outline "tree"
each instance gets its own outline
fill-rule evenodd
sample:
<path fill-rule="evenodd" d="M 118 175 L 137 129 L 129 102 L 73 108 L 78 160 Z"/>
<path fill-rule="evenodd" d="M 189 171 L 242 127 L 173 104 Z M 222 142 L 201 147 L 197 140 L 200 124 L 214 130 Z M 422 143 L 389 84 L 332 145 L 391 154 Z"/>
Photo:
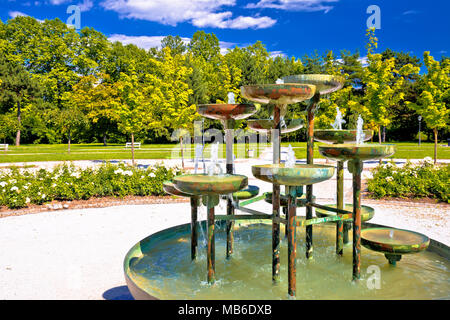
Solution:
<path fill-rule="evenodd" d="M 22 66 L 16 62 L 10 61 L 8 62 L 5 57 L 0 57 L 0 78 L 2 81 L 0 85 L 0 101 L 3 107 L 2 113 L 14 111 L 16 113 L 17 125 L 17 130 L 15 142 L 16 146 L 20 145 L 21 132 L 22 126 L 22 114 L 24 105 L 40 94 L 39 86 L 32 78 L 31 74 L 26 71 L 23 66 Z"/>
<path fill-rule="evenodd" d="M 429 128 L 433 129 L 435 145 L 434 148 L 434 163 L 437 162 L 438 129 L 448 126 L 449 122 L 450 109 L 448 107 L 448 103 L 450 99 L 450 83 L 449 79 L 450 69 L 450 61 L 446 59 L 439 62 L 435 60 L 430 54 L 430 52 L 426 51 L 423 57 L 424 63 L 427 69 L 427 73 L 419 80 L 421 89 L 422 90 L 416 103 L 407 102 L 407 106 L 416 111 L 423 119 Z"/>

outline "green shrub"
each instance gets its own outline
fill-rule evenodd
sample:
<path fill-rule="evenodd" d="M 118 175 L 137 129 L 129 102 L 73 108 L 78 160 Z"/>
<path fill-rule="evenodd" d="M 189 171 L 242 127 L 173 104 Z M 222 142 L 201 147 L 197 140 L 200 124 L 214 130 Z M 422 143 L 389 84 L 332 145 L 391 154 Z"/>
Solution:
<path fill-rule="evenodd" d="M 410 198 L 433 198 L 450 203 L 450 164 L 434 166 L 431 159 L 427 157 L 417 165 L 413 165 L 409 160 L 402 168 L 398 166 L 393 162 L 378 166 L 372 171 L 373 177 L 368 180 L 368 190 L 372 197 L 377 198 L 391 197 Z"/>
<path fill-rule="evenodd" d="M 91 168 L 81 169 L 71 165 L 63 164 L 51 170 L 41 169 L 37 171 L 30 171 L 26 169 L 11 168 L 0 173 L 0 206 L 6 206 L 10 208 L 18 208 L 25 207 L 29 204 L 40 204 L 54 200 L 77 200 L 108 196 L 121 197 L 132 195 L 136 196 L 163 195 L 164 193 L 162 186 L 163 181 L 169 180 L 183 172 L 177 168 L 167 168 L 161 165 L 150 166 L 146 168 L 133 167 L 122 164 L 117 165 L 105 164 L 95 169 Z"/>

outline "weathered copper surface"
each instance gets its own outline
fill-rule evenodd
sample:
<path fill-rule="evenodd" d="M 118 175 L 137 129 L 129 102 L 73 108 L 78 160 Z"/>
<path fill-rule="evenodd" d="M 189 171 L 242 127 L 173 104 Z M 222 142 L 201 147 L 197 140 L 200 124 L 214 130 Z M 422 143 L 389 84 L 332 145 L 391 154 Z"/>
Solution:
<path fill-rule="evenodd" d="M 306 194 L 301 195 L 303 196 L 297 197 L 296 202 L 296 206 L 299 207 L 303 207 L 306 205 L 307 199 Z M 287 207 L 287 204 L 288 200 L 287 195 L 283 194 L 281 194 L 280 197 L 280 206 L 283 207 Z M 272 204 L 272 192 L 268 192 L 266 193 L 266 197 L 264 200 L 268 203 Z M 314 200 L 317 198 L 314 196 L 311 198 Z"/>
<path fill-rule="evenodd" d="M 337 144 L 356 143 L 356 138 L 357 130 L 347 130 L 325 129 L 315 129 L 314 132 L 314 140 L 317 141 L 330 144 Z M 364 136 L 364 141 L 367 141 L 371 139 L 373 135 L 373 130 L 363 130 Z"/>
<path fill-rule="evenodd" d="M 252 198 L 258 195 L 259 191 L 259 187 L 253 185 L 249 185 L 248 187 L 239 191 L 233 193 L 232 197 L 235 199 L 240 200 L 244 200 Z"/>
<path fill-rule="evenodd" d="M 175 188 L 175 186 L 172 181 L 164 181 L 163 184 L 163 189 L 166 193 L 177 196 L 186 197 L 192 197 L 193 195 L 181 191 Z"/>
<path fill-rule="evenodd" d="M 368 206 L 362 205 L 361 206 L 361 220 L 362 222 L 367 221 L 373 218 L 375 212 L 373 208 Z M 337 214 L 335 212 L 327 211 L 322 209 L 316 208 L 315 212 L 317 217 L 322 217 L 333 216 Z M 344 210 L 353 211 L 353 204 L 345 204 L 344 209 Z M 336 204 L 325 204 L 325 206 L 336 208 Z M 350 218 L 349 221 L 351 220 Z"/>
<path fill-rule="evenodd" d="M 196 174 L 188 174 L 175 177 L 173 180 L 175 187 L 182 192 L 190 194 L 201 195 L 217 195 L 233 193 L 246 187 L 248 183 L 247 177 L 242 175 L 232 175 L 228 174 L 218 175 Z"/>
<path fill-rule="evenodd" d="M 320 93 L 321 95 L 331 93 L 340 89 L 343 87 L 345 80 L 342 76 L 331 75 L 321 74 L 303 74 L 299 75 L 295 75 L 287 76 L 282 78 L 285 83 L 293 83 L 310 84 L 316 86 L 316 92 Z"/>
<path fill-rule="evenodd" d="M 361 237 L 362 245 L 369 249 L 383 253 L 404 254 L 414 253 L 422 251 L 428 248 L 430 241 L 428 237 L 422 234 L 408 230 L 389 228 L 370 228 L 361 230 Z"/>
<path fill-rule="evenodd" d="M 318 165 L 298 164 L 293 167 L 287 167 L 283 164 L 267 164 L 265 165 L 258 165 L 252 166 L 252 174 L 258 179 L 268 182 L 280 185 L 295 186 L 307 185 L 317 183 L 329 179 L 333 176 L 335 169 L 333 166 Z"/>
<path fill-rule="evenodd" d="M 395 153 L 396 149 L 396 146 L 392 144 L 337 144 L 333 145 L 327 145 L 319 146 L 319 150 L 320 154 L 328 158 L 336 160 L 359 160 L 357 161 L 372 160 L 379 159 L 388 157 Z"/>
<path fill-rule="evenodd" d="M 273 119 L 251 119 L 247 121 L 247 126 L 252 130 L 258 132 L 271 132 L 272 129 L 274 129 L 275 124 Z M 304 119 L 290 119 L 285 121 L 285 126 L 281 126 L 281 132 L 282 134 L 296 131 L 302 128 L 304 124 Z"/>
<path fill-rule="evenodd" d="M 214 119 L 221 120 L 223 124 L 227 127 L 229 120 L 238 120 L 247 118 L 252 115 L 258 110 L 256 106 L 252 104 L 204 104 L 197 106 L 197 112 L 203 116 L 209 118 Z"/>
<path fill-rule="evenodd" d="M 309 99 L 315 94 L 315 86 L 307 84 L 283 83 L 285 84 L 271 84 L 251 85 L 241 86 L 241 93 L 243 97 L 249 100 L 265 104 L 270 103 L 281 105 L 296 103 Z"/>

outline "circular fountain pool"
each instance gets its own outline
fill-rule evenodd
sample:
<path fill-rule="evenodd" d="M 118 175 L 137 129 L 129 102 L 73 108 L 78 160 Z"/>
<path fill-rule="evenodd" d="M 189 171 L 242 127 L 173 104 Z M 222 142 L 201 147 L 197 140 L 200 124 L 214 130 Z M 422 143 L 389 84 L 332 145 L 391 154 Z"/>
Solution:
<path fill-rule="evenodd" d="M 191 261 L 190 250 L 190 228 L 188 224 L 167 229 L 147 237 L 135 245 L 128 253 L 124 262 L 125 276 L 131 292 L 135 298 L 182 299 L 287 299 L 287 240 L 282 240 L 280 256 L 281 260 L 280 283 L 273 286 L 271 276 L 271 222 L 250 221 L 236 222 L 234 234 L 234 252 L 231 259 L 226 259 L 226 241 L 225 224 L 216 223 L 216 283 L 210 286 L 206 280 L 206 244 L 203 238 L 199 236 L 199 252 L 195 261 Z M 310 260 L 305 259 L 305 228 L 297 228 L 297 299 L 450 299 L 450 260 L 434 251 L 439 244 L 441 253 L 449 248 L 433 241 L 428 250 L 414 255 L 405 255 L 400 266 L 392 267 L 382 254 L 362 248 L 361 257 L 361 281 L 356 284 L 352 282 L 352 248 L 345 249 L 342 257 L 335 255 L 335 224 L 325 224 L 314 227 L 314 258 Z M 205 221 L 201 227 L 205 228 Z"/>

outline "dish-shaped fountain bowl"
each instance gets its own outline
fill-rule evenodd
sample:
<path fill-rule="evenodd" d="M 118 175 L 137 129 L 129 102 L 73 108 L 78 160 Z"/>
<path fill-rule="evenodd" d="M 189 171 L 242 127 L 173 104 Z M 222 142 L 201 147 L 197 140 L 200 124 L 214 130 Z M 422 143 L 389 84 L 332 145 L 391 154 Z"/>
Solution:
<path fill-rule="evenodd" d="M 247 126 L 252 130 L 258 132 L 262 132 L 266 133 L 271 131 L 274 127 L 274 119 L 251 119 L 247 121 Z M 304 119 L 290 119 L 285 121 L 285 126 L 281 126 L 281 132 L 282 134 L 296 131 L 302 128 L 304 124 Z"/>
<path fill-rule="evenodd" d="M 392 144 L 334 144 L 332 145 L 327 145 L 319 146 L 319 150 L 320 154 L 329 159 L 344 161 L 349 160 L 363 161 L 368 160 L 374 160 L 379 159 L 386 158 L 394 154 L 396 150 L 396 146 Z"/>
<path fill-rule="evenodd" d="M 331 144 L 340 144 L 355 143 L 357 139 L 356 140 L 357 134 L 357 130 L 349 130 L 327 129 L 314 129 L 314 140 L 320 142 Z M 371 139 L 373 135 L 373 130 L 363 130 L 364 137 L 363 138 L 365 142 Z"/>
<path fill-rule="evenodd" d="M 280 185 L 291 186 L 296 186 L 309 185 L 330 179 L 334 174 L 335 168 L 332 166 L 305 164 L 298 164 L 292 167 L 286 167 L 285 164 L 267 164 L 265 165 L 256 165 L 252 166 L 252 172 L 255 178 L 271 183 Z"/>
<path fill-rule="evenodd" d="M 175 177 L 173 181 L 175 188 L 184 193 L 196 195 L 222 195 L 236 192 L 246 187 L 248 183 L 248 178 L 243 175 L 222 174 L 218 175 L 198 174 L 188 174 Z"/>
<path fill-rule="evenodd" d="M 197 106 L 197 112 L 201 115 L 208 118 L 224 121 L 232 119 L 239 120 L 247 118 L 259 110 L 255 105 L 251 104 L 203 104 Z"/>
<path fill-rule="evenodd" d="M 241 95 L 245 98 L 249 100 L 265 104 L 271 103 L 279 105 L 285 105 L 300 102 L 312 98 L 314 95 L 316 90 L 314 85 L 306 84 L 285 83 L 283 84 L 271 84 L 251 85 L 241 86 Z"/>
<path fill-rule="evenodd" d="M 372 207 L 361 205 L 361 221 L 364 222 L 369 220 L 373 218 L 375 211 Z M 324 217 L 335 216 L 336 214 L 337 213 L 333 212 L 317 208 L 316 207 L 315 212 L 317 217 Z M 344 206 L 344 210 L 351 211 L 353 211 L 353 204 L 345 204 Z M 325 206 L 336 208 L 336 204 L 325 204 Z M 349 222 L 353 219 L 348 219 Z"/>
<path fill-rule="evenodd" d="M 245 200 L 250 199 L 258 195 L 259 191 L 260 190 L 258 186 L 252 185 L 247 186 L 247 187 L 232 194 L 233 199 L 240 200 Z"/>
<path fill-rule="evenodd" d="M 331 93 L 338 90 L 342 88 L 345 82 L 344 77 L 335 75 L 313 74 L 301 74 L 299 75 L 293 75 L 282 78 L 285 83 L 291 83 L 310 84 L 316 86 L 316 92 L 318 92 L 322 95 Z"/>
<path fill-rule="evenodd" d="M 184 197 L 191 197 L 194 195 L 186 193 L 179 191 L 181 190 L 176 189 L 174 183 L 171 181 L 164 181 L 163 184 L 163 189 L 166 193 L 177 196 Z"/>
<path fill-rule="evenodd" d="M 384 253 L 390 264 L 395 265 L 397 261 L 400 261 L 402 255 L 420 252 L 427 249 L 430 243 L 430 239 L 425 235 L 412 231 L 400 229 L 388 228 L 370 228 L 361 230 L 361 244 L 367 248 L 382 253 Z"/>
<path fill-rule="evenodd" d="M 305 193 L 300 196 L 296 198 L 296 206 L 299 207 L 305 207 L 308 200 Z M 288 196 L 284 194 L 280 194 L 280 206 L 283 207 L 287 207 L 288 205 Z M 273 193 L 271 192 L 266 192 L 265 195 L 265 202 L 272 204 L 272 199 Z M 313 194 L 312 200 L 314 201 L 316 198 Z"/>

